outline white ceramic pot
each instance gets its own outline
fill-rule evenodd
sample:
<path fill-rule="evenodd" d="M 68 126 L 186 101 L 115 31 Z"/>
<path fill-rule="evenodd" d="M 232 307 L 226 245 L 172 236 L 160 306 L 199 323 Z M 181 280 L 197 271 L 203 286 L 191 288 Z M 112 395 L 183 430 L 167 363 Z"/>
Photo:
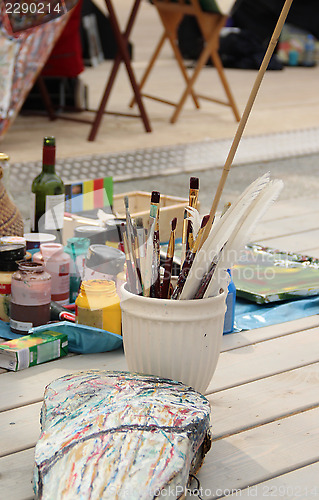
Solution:
<path fill-rule="evenodd" d="M 157 299 L 134 295 L 126 290 L 124 284 L 121 289 L 122 329 L 125 355 L 129 371 L 155 375 L 175 380 L 191 386 L 196 390 L 203 393 L 207 388 L 213 376 L 219 356 L 226 308 L 226 292 L 214 297 L 196 300 L 175 300 Z"/>

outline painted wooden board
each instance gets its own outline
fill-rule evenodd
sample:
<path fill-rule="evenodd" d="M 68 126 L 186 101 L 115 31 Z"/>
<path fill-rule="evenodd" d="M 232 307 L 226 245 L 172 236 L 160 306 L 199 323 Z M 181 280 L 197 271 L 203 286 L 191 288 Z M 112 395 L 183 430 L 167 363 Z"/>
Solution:
<path fill-rule="evenodd" d="M 212 429 L 213 439 L 218 439 L 223 436 L 230 435 L 240 431 L 246 429 L 269 422 L 274 419 L 318 405 L 319 401 L 318 381 L 319 377 L 319 363 L 287 372 L 254 382 L 230 389 L 208 396 L 212 406 Z M 38 403 L 0 413 L 0 428 L 2 432 L 0 454 L 2 456 L 20 451 L 35 445 L 38 439 L 40 431 L 39 417 L 42 403 Z M 250 401 L 249 405 L 242 403 L 245 401 Z M 14 431 L 15 440 L 11 438 Z"/>
<path fill-rule="evenodd" d="M 257 483 L 266 481 L 276 476 L 310 464 L 319 460 L 318 442 L 319 436 L 319 428 L 318 424 L 319 412 L 317 408 L 228 437 L 214 442 L 211 450 L 206 457 L 204 464 L 198 474 L 199 479 L 205 495 L 205 499 L 212 499 L 220 497 L 223 493 L 233 489 L 244 489 Z M 33 449 L 0 458 L 0 474 L 3 479 L 0 488 L 1 497 L 13 500 L 29 499 L 32 491 L 30 484 L 33 467 Z"/>
<path fill-rule="evenodd" d="M 299 469 L 281 476 L 240 491 L 240 498 L 254 498 L 258 499 L 265 498 L 280 498 L 280 500 L 302 500 L 319 498 L 319 462 Z M 238 499 L 239 493 L 233 492 L 233 494 L 227 496 L 227 498 Z"/>
<path fill-rule="evenodd" d="M 319 353 L 317 347 L 319 340 L 319 327 L 255 344 L 221 353 L 217 368 L 207 393 L 214 392 L 288 370 L 319 361 Z M 0 411 L 16 408 L 22 405 L 41 401 L 45 386 L 53 380 L 67 373 L 71 373 L 78 370 L 95 368 L 115 370 L 127 369 L 123 352 L 119 350 L 109 353 L 75 356 L 58 360 L 34 367 L 29 368 L 26 372 L 6 373 L 1 375 L 1 380 L 3 396 L 0 401 Z"/>
<path fill-rule="evenodd" d="M 217 498 L 233 489 L 243 489 L 258 483 L 266 481 L 280 475 L 311 464 L 319 460 L 319 450 L 318 446 L 319 434 L 319 407 L 303 413 L 288 417 L 214 442 L 198 475 L 203 490 L 211 493 L 204 495 L 205 500 Z"/>

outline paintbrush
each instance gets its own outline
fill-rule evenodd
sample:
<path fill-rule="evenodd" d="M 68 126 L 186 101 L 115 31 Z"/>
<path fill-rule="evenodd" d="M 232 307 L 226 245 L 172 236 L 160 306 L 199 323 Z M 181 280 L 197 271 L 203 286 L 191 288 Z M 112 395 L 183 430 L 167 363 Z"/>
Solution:
<path fill-rule="evenodd" d="M 192 299 L 196 292 L 204 275 L 208 272 L 212 260 L 229 239 L 232 233 L 241 221 L 244 214 L 250 207 L 254 200 L 269 182 L 269 174 L 268 172 L 248 186 L 242 194 L 232 205 L 221 218 L 217 220 L 204 243 L 200 242 L 200 246 L 186 282 L 182 290 L 181 299 Z M 205 237 L 205 229 L 204 231 L 203 240 Z"/>
<path fill-rule="evenodd" d="M 132 241 L 134 241 L 134 233 L 133 224 L 130 213 L 129 208 L 129 201 L 128 196 L 125 196 L 124 199 L 125 208 L 126 216 L 126 230 L 127 234 L 128 248 L 131 256 L 133 259 L 134 253 L 133 248 Z"/>
<path fill-rule="evenodd" d="M 216 267 L 212 275 L 205 292 L 203 295 L 204 298 L 209 296 L 216 295 L 220 287 L 220 271 L 222 270 L 231 269 L 238 259 L 240 252 L 247 242 L 253 230 L 258 222 L 278 196 L 283 186 L 282 180 L 273 180 L 261 191 L 243 216 L 239 224 L 237 224 L 229 239 L 221 250 L 221 254 L 218 259 Z"/>
<path fill-rule="evenodd" d="M 164 273 L 163 282 L 161 288 L 161 299 L 165 299 L 169 298 L 169 294 L 171 278 L 173 259 L 174 255 L 175 243 L 175 234 L 177 222 L 177 218 L 176 217 L 171 220 L 171 232 L 169 241 L 167 251 L 166 259 L 164 265 Z"/>
<path fill-rule="evenodd" d="M 157 250 L 157 245 L 155 233 L 156 226 L 156 222 L 158 214 L 160 199 L 160 193 L 157 191 L 153 191 L 151 195 L 151 199 L 149 221 L 149 226 L 147 239 L 146 248 L 145 274 L 143 278 L 144 286 L 144 292 L 143 292 L 145 296 L 150 296 L 151 290 L 151 286 L 153 282 L 154 278 L 153 270 L 155 247 Z"/>
<path fill-rule="evenodd" d="M 142 292 L 143 287 L 143 283 L 141 271 L 140 256 L 139 244 L 136 227 L 134 226 L 133 225 L 134 237 L 134 241 L 132 242 L 134 253 L 134 262 L 136 269 L 139 285 L 139 292 Z"/>
<path fill-rule="evenodd" d="M 136 233 L 138 242 L 139 252 L 140 266 L 142 279 L 142 283 L 143 283 L 145 272 L 145 267 L 146 249 L 146 245 L 145 230 L 143 226 L 143 220 L 141 217 L 137 217 L 135 221 L 136 225 Z"/>
<path fill-rule="evenodd" d="M 188 219 L 187 221 L 188 214 L 187 210 L 185 207 L 184 214 L 183 222 L 182 235 L 182 239 L 181 258 L 181 266 L 182 266 L 186 256 L 186 247 L 187 235 Z"/>
<path fill-rule="evenodd" d="M 175 288 L 172 294 L 171 299 L 179 299 L 191 268 L 195 258 L 197 252 L 200 246 L 204 229 L 209 219 L 209 214 L 203 217 L 200 230 L 199 231 L 196 239 L 192 248 L 188 252 L 179 275 L 177 283 Z"/>
<path fill-rule="evenodd" d="M 190 179 L 189 200 L 189 205 L 192 209 L 193 208 L 197 209 L 199 190 L 199 178 L 195 177 L 191 177 Z M 187 227 L 186 248 L 186 253 L 193 246 L 194 240 L 192 228 L 190 221 L 187 221 Z"/>
<path fill-rule="evenodd" d="M 130 255 L 127 236 L 124 223 L 122 223 L 121 226 L 122 232 L 122 236 L 124 249 L 126 262 L 127 272 L 127 277 L 129 289 L 132 293 L 137 294 L 136 280 L 135 277 L 131 260 Z"/>
<path fill-rule="evenodd" d="M 153 257 L 153 272 L 152 283 L 151 287 L 150 296 L 154 298 L 160 298 L 160 247 L 159 224 L 159 207 L 158 207 L 156 220 L 155 222 L 154 237 L 153 244 L 154 242 Z"/>

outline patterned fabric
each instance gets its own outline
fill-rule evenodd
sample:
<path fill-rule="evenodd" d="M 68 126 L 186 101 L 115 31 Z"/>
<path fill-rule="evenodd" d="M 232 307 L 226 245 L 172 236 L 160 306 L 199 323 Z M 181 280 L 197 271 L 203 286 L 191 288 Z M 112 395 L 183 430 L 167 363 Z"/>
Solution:
<path fill-rule="evenodd" d="M 11 200 L 8 195 L 5 189 L 1 180 L 3 173 L 1 166 L 0 168 L 0 236 L 23 236 L 24 228 L 23 221 L 20 212 Z"/>
<path fill-rule="evenodd" d="M 5 8 L 7 17 L 10 25 L 11 32 L 15 33 L 35 27 L 61 17 L 69 11 L 76 5 L 78 0 L 44 0 L 40 3 L 38 3 L 33 0 L 23 0 L 23 2 L 17 3 L 10 1 L 5 1 L 6 8 Z"/>
<path fill-rule="evenodd" d="M 24 32 L 15 37 L 11 35 L 8 26 L 8 19 L 4 9 L 4 5 L 1 3 L 0 10 L 0 122 L 0 137 L 5 133 L 14 120 L 23 104 L 26 97 L 33 86 L 51 51 L 62 31 L 69 17 L 69 13 L 46 24 Z"/>

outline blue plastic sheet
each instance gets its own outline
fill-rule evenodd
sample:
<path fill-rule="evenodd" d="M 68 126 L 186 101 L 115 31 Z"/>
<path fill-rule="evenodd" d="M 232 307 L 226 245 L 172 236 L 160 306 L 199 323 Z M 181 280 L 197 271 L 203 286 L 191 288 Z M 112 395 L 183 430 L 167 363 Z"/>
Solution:
<path fill-rule="evenodd" d="M 86 353 L 94 353 L 111 351 L 119 348 L 123 345 L 122 336 L 99 329 L 65 321 L 66 322 L 52 323 L 37 327 L 31 330 L 30 333 L 43 333 L 48 330 L 64 333 L 68 336 L 69 351 L 79 354 Z M 21 337 L 21 336 L 10 331 L 9 323 L 0 322 L 0 337 L 9 340 Z"/>
<path fill-rule="evenodd" d="M 290 321 L 313 315 L 319 314 L 319 296 L 296 300 L 283 302 L 283 303 L 260 305 L 237 298 L 236 300 L 235 313 L 235 325 L 238 330 L 248 330 Z"/>

